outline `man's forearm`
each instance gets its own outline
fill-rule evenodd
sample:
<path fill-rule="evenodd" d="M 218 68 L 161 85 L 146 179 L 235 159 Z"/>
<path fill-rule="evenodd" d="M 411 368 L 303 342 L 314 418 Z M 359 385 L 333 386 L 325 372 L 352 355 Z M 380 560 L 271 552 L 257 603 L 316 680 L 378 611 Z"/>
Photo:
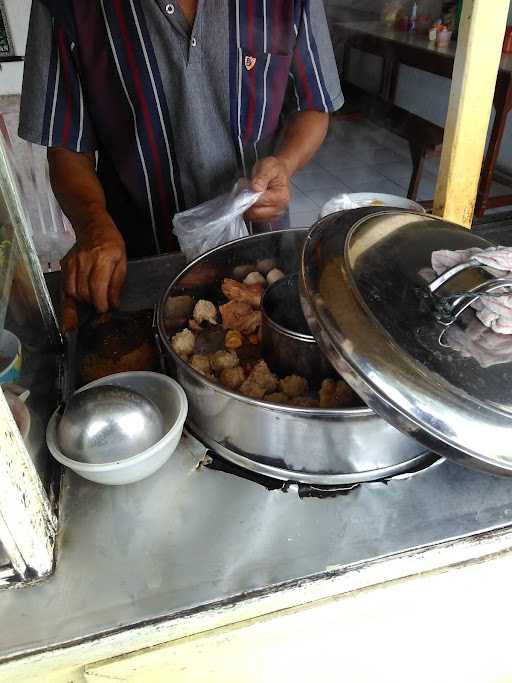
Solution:
<path fill-rule="evenodd" d="M 106 230 L 110 223 L 114 226 L 107 212 L 105 195 L 95 169 L 95 157 L 93 153 L 78 153 L 60 148 L 49 148 L 48 155 L 50 178 L 53 191 L 62 209 L 70 221 L 78 237 L 88 230 L 88 226 L 100 220 L 106 224 Z"/>
<path fill-rule="evenodd" d="M 310 111 L 296 113 L 287 123 L 282 142 L 275 156 L 283 161 L 288 169 L 290 177 L 309 162 L 321 146 L 327 133 L 329 122 L 329 114 L 320 112 Z"/>
<path fill-rule="evenodd" d="M 124 240 L 107 211 L 104 191 L 96 174 L 94 155 L 74 152 L 59 148 L 48 149 L 48 158 L 52 188 L 62 209 L 68 217 L 75 231 L 77 238 L 76 244 L 61 262 L 64 291 L 69 297 L 95 306 L 101 314 L 118 305 L 126 273 L 126 254 Z"/>

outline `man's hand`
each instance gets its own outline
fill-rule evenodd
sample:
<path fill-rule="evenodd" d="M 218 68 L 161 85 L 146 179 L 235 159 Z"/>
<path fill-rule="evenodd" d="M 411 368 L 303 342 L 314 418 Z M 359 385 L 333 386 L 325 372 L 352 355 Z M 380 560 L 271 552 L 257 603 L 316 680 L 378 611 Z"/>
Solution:
<path fill-rule="evenodd" d="M 65 293 L 75 299 L 93 305 L 101 313 L 107 312 L 110 308 L 117 307 L 126 275 L 127 263 L 124 241 L 121 235 L 113 223 L 109 215 L 105 213 L 91 222 L 81 234 L 75 245 L 61 262 L 63 277 L 63 284 Z"/>
<path fill-rule="evenodd" d="M 246 214 L 246 219 L 257 222 L 265 222 L 273 220 L 282 215 L 289 205 L 290 197 L 289 181 L 291 174 L 286 163 L 277 157 L 268 157 L 257 162 L 253 169 L 252 180 L 252 190 L 264 193 L 253 207 Z"/>

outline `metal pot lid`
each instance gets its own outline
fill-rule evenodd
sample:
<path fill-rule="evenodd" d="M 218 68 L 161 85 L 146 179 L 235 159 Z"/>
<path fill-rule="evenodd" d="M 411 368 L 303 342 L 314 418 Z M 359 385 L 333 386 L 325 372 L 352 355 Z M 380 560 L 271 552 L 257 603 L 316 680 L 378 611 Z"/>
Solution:
<path fill-rule="evenodd" d="M 301 267 L 301 301 L 311 331 L 334 367 L 372 409 L 391 424 L 441 455 L 457 459 L 465 464 L 495 473 L 512 475 L 512 336 L 499 335 L 485 328 L 477 319 L 470 303 L 476 297 L 512 287 L 512 281 L 499 281 L 494 274 L 474 264 L 469 268 L 453 270 L 446 279 L 436 278 L 431 268 L 431 252 L 442 249 L 457 250 L 475 247 L 488 248 L 491 243 L 463 228 L 432 217 L 403 211 L 359 209 L 329 216 L 313 226 L 304 244 Z"/>

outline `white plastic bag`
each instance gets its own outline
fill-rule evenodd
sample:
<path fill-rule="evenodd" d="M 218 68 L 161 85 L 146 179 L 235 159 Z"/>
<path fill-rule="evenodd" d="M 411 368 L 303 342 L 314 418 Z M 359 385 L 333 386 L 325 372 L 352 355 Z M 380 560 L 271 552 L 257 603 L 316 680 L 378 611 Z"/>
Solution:
<path fill-rule="evenodd" d="M 220 196 L 193 208 L 175 215 L 174 220 L 174 233 L 177 238 L 181 249 L 188 261 L 192 260 L 211 249 L 233 240 L 244 237 L 249 234 L 243 218 L 244 213 L 258 200 L 262 193 L 255 192 L 250 189 L 246 180 L 242 180 L 236 183 L 231 192 Z"/>
<path fill-rule="evenodd" d="M 333 197 L 322 207 L 321 214 L 321 218 L 333 213 L 359 208 L 361 205 L 354 202 L 348 194 L 344 194 Z"/>

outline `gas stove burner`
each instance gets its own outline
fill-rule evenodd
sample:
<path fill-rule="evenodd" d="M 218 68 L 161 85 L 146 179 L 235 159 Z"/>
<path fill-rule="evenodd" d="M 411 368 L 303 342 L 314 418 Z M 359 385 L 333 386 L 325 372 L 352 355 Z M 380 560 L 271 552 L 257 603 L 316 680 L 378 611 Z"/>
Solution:
<path fill-rule="evenodd" d="M 359 487 L 369 484 L 373 485 L 378 483 L 387 485 L 394 480 L 407 480 L 441 464 L 445 459 L 433 454 L 425 462 L 405 473 L 372 482 L 340 485 L 325 485 L 307 484 L 290 480 L 285 481 L 250 471 L 226 459 L 211 449 L 207 449 L 198 466 L 244 479 L 260 485 L 270 491 L 280 491 L 284 493 L 296 492 L 300 499 L 313 498 L 322 499 L 346 496 Z"/>

